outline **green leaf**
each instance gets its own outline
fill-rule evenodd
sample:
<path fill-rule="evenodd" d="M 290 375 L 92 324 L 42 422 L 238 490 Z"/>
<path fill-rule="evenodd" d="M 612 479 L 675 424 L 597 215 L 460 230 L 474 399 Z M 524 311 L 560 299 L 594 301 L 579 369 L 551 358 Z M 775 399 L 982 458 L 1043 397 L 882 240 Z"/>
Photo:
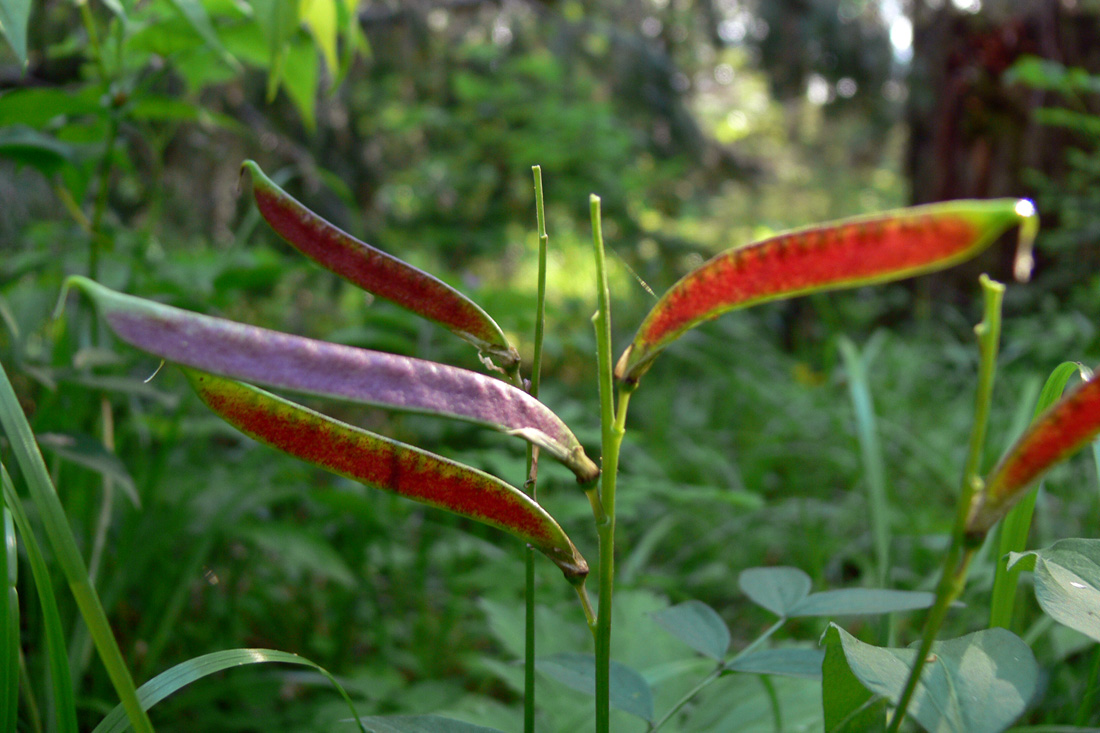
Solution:
<path fill-rule="evenodd" d="M 346 691 L 326 669 L 306 658 L 286 652 L 266 649 L 230 649 L 203 655 L 178 664 L 142 685 L 136 693 L 143 710 L 147 710 L 189 684 L 217 672 L 246 665 L 269 663 L 280 663 L 311 667 L 320 673 L 333 684 L 350 708 L 353 718 L 357 718 L 357 713 Z M 131 727 L 120 705 L 112 710 L 95 729 L 92 733 L 123 733 Z"/>
<path fill-rule="evenodd" d="M 0 637 L 5 641 L 0 647 L 0 731 L 15 731 L 18 706 L 20 638 L 18 594 L 18 568 L 17 541 L 13 517 L 5 502 L 0 501 L 0 524 L 4 533 L 0 537 L 0 573 L 5 581 L 0 586 Z"/>
<path fill-rule="evenodd" d="M 909 714 L 928 730 L 958 733 L 999 733 L 1023 713 L 1038 689 L 1039 668 L 1029 647 L 1018 637 L 1001 627 L 934 644 L 909 708 Z M 830 625 L 838 634 L 845 658 L 853 673 L 867 689 L 896 703 L 906 682 L 916 651 L 910 649 L 888 649 L 865 644 L 838 627 Z"/>
<path fill-rule="evenodd" d="M 1023 55 L 1005 72 L 1004 81 L 1008 83 L 1021 83 L 1036 89 L 1051 91 L 1066 92 L 1071 91 L 1066 83 L 1067 70 L 1064 65 L 1055 61 L 1031 55 Z"/>
<path fill-rule="evenodd" d="M 278 87 L 283 78 L 287 47 L 299 24 L 299 0 L 250 0 L 255 21 L 262 31 L 267 46 L 268 56 L 268 71 L 267 96 L 269 102 L 273 100 Z"/>
<path fill-rule="evenodd" d="M 198 104 L 188 102 L 178 98 L 146 93 L 133 103 L 129 110 L 130 116 L 134 119 L 161 122 L 174 122 L 193 121 L 205 126 L 217 126 L 237 134 L 246 134 L 249 128 L 228 115 L 214 112 Z"/>
<path fill-rule="evenodd" d="M 100 0 L 104 6 L 112 12 L 123 24 L 127 24 L 127 14 L 126 9 L 120 1 L 121 0 Z"/>
<path fill-rule="evenodd" d="M 371 50 L 358 20 L 358 0 L 336 0 L 337 25 L 341 30 L 343 49 L 340 59 L 339 67 L 334 71 L 332 84 L 334 90 L 341 85 L 357 55 L 367 56 Z"/>
<path fill-rule="evenodd" d="M 200 0 L 169 0 L 172 4 L 181 14 L 202 39 L 204 43 L 232 68 L 238 71 L 242 68 L 239 63 L 224 47 L 213 26 L 205 7 Z"/>
<path fill-rule="evenodd" d="M 1008 565 L 1013 568 L 1019 563 L 1026 569 L 1025 563 L 1032 562 L 1034 566 L 1036 599 L 1043 610 L 1055 620 L 1100 642 L 1100 539 L 1065 539 L 1047 548 L 1020 554 L 1013 553 Z"/>
<path fill-rule="evenodd" d="M 27 62 L 27 49 L 26 38 L 31 6 L 30 0 L 0 0 L 0 27 L 17 58 L 21 67 L 25 66 Z"/>
<path fill-rule="evenodd" d="M 789 611 L 793 608 L 809 594 L 812 584 L 810 577 L 800 569 L 791 567 L 762 567 L 746 569 L 739 575 L 739 587 L 752 601 L 781 617 L 788 617 Z"/>
<path fill-rule="evenodd" d="M 756 674 L 777 675 L 815 679 L 821 679 L 823 661 L 826 653 L 818 649 L 806 648 L 781 648 L 761 651 L 735 658 L 725 665 L 726 671 Z"/>
<path fill-rule="evenodd" d="M 497 729 L 473 724 L 434 715 L 413 715 L 411 716 L 371 716 L 359 718 L 360 722 L 370 733 L 502 733 Z"/>
<path fill-rule="evenodd" d="M 52 136 L 41 133 L 24 126 L 17 126 L 0 130 L 0 156 L 13 161 L 19 165 L 28 165 L 46 176 L 51 176 L 74 161 L 77 155 L 75 148 L 58 140 Z"/>
<path fill-rule="evenodd" d="M 128 497 L 135 507 L 140 508 L 141 504 L 134 482 L 120 459 L 99 441 L 89 436 L 78 434 L 45 433 L 37 436 L 37 440 L 42 447 L 61 458 L 91 470 L 116 483 Z"/>
<path fill-rule="evenodd" d="M 288 95 L 301 115 L 304 126 L 310 134 L 316 130 L 315 112 L 319 79 L 317 52 L 304 36 L 300 36 L 287 46 L 285 53 L 286 62 L 282 75 L 282 84 Z"/>
<path fill-rule="evenodd" d="M 1077 362 L 1062 362 L 1051 373 L 1041 390 L 1035 406 L 1033 420 L 1038 418 L 1061 398 L 1071 378 L 1081 373 L 1082 365 Z"/>
<path fill-rule="evenodd" d="M 1013 225 L 1021 224 L 1021 256 L 1017 262 L 1018 276 L 1030 273 L 1030 243 L 1038 224 L 1032 203 L 1013 199 L 981 201 L 953 201 L 878 213 L 804 228 L 724 251 L 683 277 L 663 295 L 644 320 L 633 341 L 615 366 L 618 379 L 635 384 L 659 353 L 689 329 L 722 313 L 760 303 L 818 292 L 888 282 L 950 267 L 979 253 Z"/>
<path fill-rule="evenodd" d="M 22 124 L 31 128 L 40 129 L 60 119 L 100 114 L 102 106 L 96 85 L 89 84 L 78 91 L 47 87 L 16 89 L 3 93 L 0 97 L 0 129 Z"/>
<path fill-rule="evenodd" d="M 715 610 L 703 602 L 692 600 L 663 610 L 653 614 L 654 621 L 671 634 L 698 652 L 719 661 L 724 658 L 730 644 L 730 633 L 725 623 Z"/>
<path fill-rule="evenodd" d="M 825 733 L 874 733 L 885 729 L 887 699 L 876 696 L 862 684 L 852 671 L 842 646 L 839 627 L 831 623 L 822 640 L 826 648 L 822 669 L 822 695 Z"/>
<path fill-rule="evenodd" d="M 641 674 L 627 666 L 612 660 L 610 664 L 610 706 L 651 722 L 654 717 L 654 706 L 651 689 Z M 595 696 L 595 657 L 589 654 L 563 653 L 539 658 L 536 662 L 536 668 L 541 672 L 575 690 Z"/>
<path fill-rule="evenodd" d="M 338 21 L 339 7 L 343 5 L 343 0 L 300 0 L 300 15 L 302 21 L 313 37 L 316 45 L 325 60 L 329 74 L 334 77 L 339 73 L 339 60 L 337 54 Z"/>
<path fill-rule="evenodd" d="M 789 609 L 787 616 L 791 618 L 799 617 L 886 614 L 928 608 L 935 602 L 934 593 L 883 589 L 851 588 L 814 593 L 804 598 Z"/>

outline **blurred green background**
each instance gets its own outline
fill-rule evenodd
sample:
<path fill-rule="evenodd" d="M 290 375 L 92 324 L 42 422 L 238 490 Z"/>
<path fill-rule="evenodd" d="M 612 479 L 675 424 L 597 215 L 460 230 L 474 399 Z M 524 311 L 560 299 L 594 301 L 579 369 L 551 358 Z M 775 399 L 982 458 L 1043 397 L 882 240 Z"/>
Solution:
<path fill-rule="evenodd" d="M 88 274 L 121 291 L 292 333 L 480 368 L 467 345 L 308 263 L 267 229 L 237 183 L 240 161 L 252 157 L 301 202 L 358 237 L 445 278 L 481 303 L 530 360 L 537 265 L 531 165 L 544 169 L 550 242 L 546 355 L 541 396 L 597 456 L 599 437 L 592 316 L 596 303 L 587 194 L 602 196 L 618 353 L 661 291 L 711 254 L 797 225 L 946 198 L 1032 196 L 1043 220 L 1033 282 L 1009 285 L 987 466 L 1019 431 L 1047 374 L 1062 360 L 1099 361 L 1100 9 L 1092 2 L 982 0 L 700 0 L 364 2 L 349 0 L 166 0 L 32 3 L 25 49 L 6 48 L 0 63 L 0 356 L 33 423 L 123 649 L 139 682 L 182 660 L 227 647 L 262 646 L 305 654 L 345 680 L 363 714 L 439 712 L 511 731 L 520 728 L 522 548 L 508 536 L 320 472 L 251 442 L 205 411 L 172 368 L 156 374 L 157 361 L 112 341 L 86 303 L 70 302 L 62 320 L 50 319 L 65 275 Z M 659 679 L 658 709 L 672 703 L 697 671 L 673 664 L 692 656 L 647 616 L 666 605 L 697 597 L 719 609 L 742 645 L 772 621 L 738 592 L 737 572 L 756 565 L 792 564 L 810 573 L 818 590 L 871 583 L 873 561 L 863 462 L 837 338 L 846 334 L 864 353 L 890 495 L 895 588 L 928 589 L 950 524 L 972 410 L 979 273 L 1011 279 L 1011 241 L 948 274 L 766 306 L 724 317 L 683 337 L 648 374 L 630 416 L 619 494 L 621 600 L 614 655 Z M 162 731 L 345 730 L 346 708 L 319 675 L 269 667 L 234 671 L 198 683 L 153 709 Z M 523 447 L 499 435 L 434 420 L 326 404 L 338 417 L 460 459 L 518 484 L 523 476 Z M 1092 662 L 1083 638 L 1043 626 L 1030 599 L 1016 621 L 1052 674 L 1031 723 L 1072 720 Z M 1094 533 L 1100 509 L 1095 471 L 1081 458 L 1053 472 L 1041 497 L 1033 544 Z M 704 695 L 681 730 L 774 729 L 759 680 L 732 675 Z M 590 641 L 574 596 L 549 562 L 538 563 L 541 651 L 580 650 Z M 116 700 L 70 600 L 61 592 L 83 725 L 92 726 Z M 586 501 L 566 471 L 543 461 L 538 495 L 592 561 L 597 553 Z M 590 703 L 545 678 L 540 683 L 540 730 L 577 731 Z M 818 682 L 778 680 L 788 731 L 819 726 Z M 984 625 L 993 560 L 979 562 L 954 632 Z M 25 673 L 46 690 L 39 611 L 24 593 Z M 23 700 L 20 731 L 48 725 L 49 700 Z M 797 621 L 780 638 L 815 642 L 825 622 Z"/>

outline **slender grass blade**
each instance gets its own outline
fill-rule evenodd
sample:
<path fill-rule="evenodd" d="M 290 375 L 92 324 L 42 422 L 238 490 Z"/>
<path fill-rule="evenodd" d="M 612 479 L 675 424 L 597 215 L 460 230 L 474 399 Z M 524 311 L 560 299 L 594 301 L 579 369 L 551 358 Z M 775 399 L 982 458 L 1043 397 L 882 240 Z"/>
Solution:
<path fill-rule="evenodd" d="M 0 634 L 5 642 L 0 650 L 0 731 L 11 733 L 15 732 L 18 706 L 20 634 L 17 581 L 18 575 L 17 542 L 13 517 L 5 502 L 0 501 L 0 524 L 4 533 L 0 537 L 0 573 L 3 573 L 4 582 L 0 590 Z"/>
<path fill-rule="evenodd" d="M 184 687 L 207 676 L 223 670 L 254 664 L 277 663 L 304 666 L 315 669 L 331 682 L 348 705 L 354 719 L 358 720 L 357 712 L 347 692 L 331 673 L 313 661 L 292 653 L 266 649 L 231 649 L 208 654 L 185 661 L 156 676 L 138 689 L 137 696 L 143 710 L 147 710 Z M 131 727 L 124 711 L 120 705 L 111 711 L 92 732 L 94 733 L 123 733 Z M 359 723 L 360 732 L 365 733 L 363 725 Z"/>
<path fill-rule="evenodd" d="M 74 733 L 78 731 L 76 717 L 76 704 L 65 637 L 48 567 L 6 467 L 0 464 L 0 479 L 3 485 L 4 501 L 23 540 L 42 614 L 46 646 L 46 657 L 51 686 L 52 700 L 52 718 L 55 722 L 58 730 L 64 733 Z M 18 644 L 14 650 L 18 657 Z"/>
<path fill-rule="evenodd" d="M 109 625 L 101 602 L 92 584 L 61 503 L 17 398 L 6 373 L 0 365 L 0 423 L 10 443 L 32 499 L 37 509 L 55 558 L 65 576 L 111 681 L 138 733 L 152 733 L 152 725 L 138 704 L 133 680 Z M 12 499 L 17 499 L 12 488 Z"/>

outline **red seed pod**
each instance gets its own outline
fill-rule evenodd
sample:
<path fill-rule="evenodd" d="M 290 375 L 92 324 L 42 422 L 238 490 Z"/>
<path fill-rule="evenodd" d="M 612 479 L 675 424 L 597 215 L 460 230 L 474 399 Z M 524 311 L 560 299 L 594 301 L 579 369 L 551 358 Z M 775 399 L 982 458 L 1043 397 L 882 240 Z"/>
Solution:
<path fill-rule="evenodd" d="M 668 290 L 650 312 L 616 366 L 617 379 L 635 384 L 661 350 L 689 329 L 730 310 L 825 290 L 841 289 L 896 280 L 949 267 L 977 254 L 1011 226 L 1021 222 L 1021 254 L 1017 276 L 1031 270 L 1026 259 L 1037 222 L 1032 204 L 1026 200 L 1000 199 L 987 201 L 956 201 L 902 209 L 799 229 L 721 253 L 682 278 Z"/>
<path fill-rule="evenodd" d="M 967 536 L 981 538 L 1025 495 L 1028 488 L 1048 469 L 1071 456 L 1095 438 L 1100 429 L 1100 379 L 1094 378 L 1080 385 L 1038 417 L 988 477 L 982 490 L 976 493 L 969 514 L 966 527 Z"/>
<path fill-rule="evenodd" d="M 394 303 L 422 317 L 440 324 L 476 346 L 479 350 L 496 358 L 503 369 L 512 369 L 519 361 L 519 355 L 492 318 L 469 298 L 435 277 L 353 237 L 314 213 L 287 193 L 267 177 L 254 161 L 246 160 L 241 168 L 250 172 L 255 201 L 262 216 L 281 237 L 301 252 L 331 271 L 370 293 Z"/>
<path fill-rule="evenodd" d="M 588 574 L 588 565 L 559 525 L 543 508 L 519 490 L 490 475 L 442 457 L 348 425 L 251 386 L 198 371 L 184 369 L 195 390 L 208 407 L 239 430 L 262 443 L 344 477 L 502 529 L 546 554 L 572 583 L 579 583 Z"/>

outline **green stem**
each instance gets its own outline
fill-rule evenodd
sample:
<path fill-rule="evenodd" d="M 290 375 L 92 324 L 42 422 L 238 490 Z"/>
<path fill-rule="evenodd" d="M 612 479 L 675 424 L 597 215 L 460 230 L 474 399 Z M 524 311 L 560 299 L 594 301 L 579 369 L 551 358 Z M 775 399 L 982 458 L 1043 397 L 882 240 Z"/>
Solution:
<path fill-rule="evenodd" d="M 968 448 L 968 455 L 964 470 L 965 479 L 958 507 L 955 534 L 961 537 L 973 495 L 980 486 L 980 471 L 989 417 L 1001 328 L 1001 310 L 1005 286 L 983 274 L 980 279 L 984 300 L 984 318 L 974 329 L 978 340 L 980 361 L 978 386 L 975 399 L 975 421 Z"/>
<path fill-rule="evenodd" d="M 977 547 L 964 547 L 953 545 L 945 561 L 942 575 L 936 593 L 936 601 L 927 617 L 921 643 L 889 728 L 888 733 L 897 733 L 914 693 L 923 667 L 928 660 L 931 647 L 951 605 L 961 594 L 964 587 L 969 566 Z"/>
<path fill-rule="evenodd" d="M 974 495 L 983 487 L 979 475 L 990 409 L 1000 334 L 1001 314 L 1004 286 L 982 274 L 980 281 L 983 293 L 984 311 L 983 319 L 974 329 L 978 340 L 980 361 L 978 386 L 975 399 L 975 418 L 970 440 L 951 543 L 936 592 L 936 600 L 926 620 L 921 643 L 889 728 L 889 733 L 896 733 L 901 725 L 932 646 L 950 606 L 962 593 L 971 560 L 985 537 L 967 537 L 965 533 L 966 520 Z"/>
<path fill-rule="evenodd" d="M 752 652 L 767 640 L 786 623 L 787 618 L 780 618 L 759 637 L 727 661 L 723 662 L 677 701 L 668 712 L 650 726 L 647 733 L 655 733 L 700 692 L 720 677 L 721 673 L 731 664 Z"/>
<path fill-rule="evenodd" d="M 98 278 L 100 247 L 103 240 L 102 231 L 103 220 L 107 206 L 111 173 L 113 169 L 113 149 L 119 132 L 118 111 L 112 108 L 109 112 L 108 127 L 103 156 L 99 164 L 97 173 L 98 185 L 97 192 L 90 224 L 91 230 L 91 237 L 89 257 L 89 277 L 94 280 Z"/>
<path fill-rule="evenodd" d="M 539 241 L 537 299 L 533 357 L 531 383 L 531 395 L 537 398 L 539 390 L 545 323 L 545 302 L 548 238 L 546 229 L 541 167 L 536 165 L 532 168 L 535 188 L 537 225 Z"/>
<path fill-rule="evenodd" d="M 596 334 L 599 394 L 601 411 L 602 469 L 598 502 L 592 502 L 596 512 L 599 543 L 599 597 L 595 633 L 596 657 L 596 733 L 610 733 L 610 667 L 612 604 L 614 568 L 615 495 L 619 452 L 625 429 L 626 414 L 632 388 L 622 387 L 617 412 L 614 405 L 611 347 L 611 326 L 608 285 L 600 213 L 600 198 L 594 194 L 589 197 L 597 275 L 598 310 L 593 318 Z"/>
<path fill-rule="evenodd" d="M 647 733 L 653 733 L 658 730 L 667 722 L 700 692 L 720 677 L 721 673 L 725 670 L 725 663 L 721 663 L 697 684 L 688 691 L 670 708 L 668 712 L 655 722 L 647 729 Z"/>
<path fill-rule="evenodd" d="M 596 623 L 596 616 L 591 604 L 584 580 L 573 586 L 579 598 L 583 611 L 585 615 L 587 624 L 591 632 L 595 635 Z"/>
<path fill-rule="evenodd" d="M 524 664 L 524 733 L 535 733 L 535 669 L 536 645 L 535 570 L 534 550 L 529 544 L 525 549 L 525 641 Z M 548 237 L 545 228 L 544 201 L 540 166 L 532 166 L 535 191 L 537 225 L 539 239 L 537 296 L 532 373 L 530 386 L 528 390 L 532 397 L 538 398 L 544 334 L 546 273 Z M 536 489 L 538 466 L 538 450 L 528 443 L 526 456 L 525 483 L 524 488 L 534 501 L 538 499 Z M 524 385 L 521 376 L 518 385 L 522 390 Z M 517 367 L 516 377 L 520 377 Z"/>
<path fill-rule="evenodd" d="M 535 660 L 536 650 L 535 567 L 534 549 L 528 544 L 525 548 L 525 638 L 524 661 L 524 733 L 534 733 L 535 727 Z M 529 446 L 528 452 L 532 451 Z"/>
<path fill-rule="evenodd" d="M 96 584 L 106 542 L 107 533 L 109 529 L 114 497 L 114 480 L 105 474 L 102 480 L 103 495 L 99 514 L 97 520 L 91 555 L 89 561 L 89 578 L 92 585 Z M 110 402 L 106 396 L 101 396 L 101 420 L 103 428 L 103 445 L 109 452 L 114 453 L 115 449 L 114 424 L 112 411 Z"/>

